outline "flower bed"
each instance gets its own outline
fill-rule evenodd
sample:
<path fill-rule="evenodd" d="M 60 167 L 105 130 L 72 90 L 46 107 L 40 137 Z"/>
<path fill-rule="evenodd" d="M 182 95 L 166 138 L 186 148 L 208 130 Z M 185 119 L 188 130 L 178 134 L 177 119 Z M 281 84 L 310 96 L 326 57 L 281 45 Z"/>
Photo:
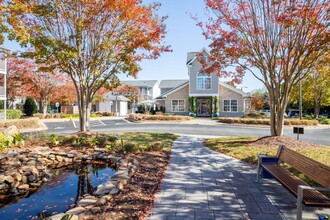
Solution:
<path fill-rule="evenodd" d="M 158 114 L 158 115 L 139 114 L 129 114 L 129 115 L 128 119 L 131 121 L 154 121 L 158 120 L 163 121 L 177 121 L 188 120 L 192 119 L 188 116 L 184 116 L 170 115 L 163 114 L 163 115 Z"/>
<path fill-rule="evenodd" d="M 219 122 L 225 123 L 236 124 L 249 124 L 266 125 L 270 125 L 270 119 L 264 119 L 246 118 L 219 118 Z M 284 125 L 298 125 L 313 126 L 318 125 L 318 121 L 316 120 L 307 120 L 289 119 L 285 119 L 284 121 Z"/>

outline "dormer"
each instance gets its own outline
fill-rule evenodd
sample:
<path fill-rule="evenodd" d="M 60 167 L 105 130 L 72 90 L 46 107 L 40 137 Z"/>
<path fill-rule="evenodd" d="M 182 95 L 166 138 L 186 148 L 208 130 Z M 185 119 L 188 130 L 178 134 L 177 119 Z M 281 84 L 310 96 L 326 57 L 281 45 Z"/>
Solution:
<path fill-rule="evenodd" d="M 205 48 L 204 48 L 199 52 L 189 52 L 187 55 L 187 60 L 186 64 L 188 68 L 189 82 L 189 96 L 218 96 L 219 94 L 219 79 L 217 75 L 215 73 L 207 74 L 201 72 L 202 66 L 202 65 L 199 60 L 200 58 L 199 54 L 202 54 L 205 61 L 208 61 L 208 59 L 211 55 L 209 51 Z"/>

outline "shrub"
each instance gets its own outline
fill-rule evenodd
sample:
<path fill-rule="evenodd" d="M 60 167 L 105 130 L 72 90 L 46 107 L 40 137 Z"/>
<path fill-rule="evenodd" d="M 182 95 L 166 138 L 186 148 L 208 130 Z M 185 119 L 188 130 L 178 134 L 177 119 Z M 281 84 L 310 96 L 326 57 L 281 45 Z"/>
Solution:
<path fill-rule="evenodd" d="M 318 118 L 319 123 L 322 124 L 330 124 L 330 119 L 329 119 L 326 117 L 322 117 Z"/>
<path fill-rule="evenodd" d="M 172 120 L 190 120 L 190 117 L 188 116 L 181 116 L 171 115 L 164 113 L 166 114 L 161 115 L 157 115 L 139 114 L 129 114 L 128 120 L 129 119 L 133 121 L 137 121 L 152 120 L 163 120 L 167 121 Z"/>
<path fill-rule="evenodd" d="M 103 115 L 101 116 L 115 116 L 115 112 L 103 112 L 99 114 Z"/>
<path fill-rule="evenodd" d="M 59 144 L 59 139 L 58 135 L 54 134 L 51 134 L 50 137 L 51 140 L 53 145 L 56 146 Z"/>
<path fill-rule="evenodd" d="M 12 142 L 9 137 L 8 137 L 2 133 L 0 133 L 0 151 L 2 151 L 9 147 L 11 147 L 9 146 L 13 143 Z"/>
<path fill-rule="evenodd" d="M 22 112 L 21 110 L 11 109 L 7 109 L 6 112 L 7 119 L 19 119 L 21 117 L 22 113 Z"/>
<path fill-rule="evenodd" d="M 245 124 L 259 124 L 268 125 L 270 124 L 270 120 L 268 119 L 263 119 L 245 118 L 221 118 L 220 117 L 219 122 L 226 123 Z M 289 119 L 285 119 L 284 122 L 285 125 L 317 125 L 319 121 L 315 120 L 307 120 Z"/>
<path fill-rule="evenodd" d="M 138 151 L 139 148 L 138 147 L 135 143 L 131 142 L 126 142 L 122 147 L 122 149 L 126 155 L 127 154 L 133 153 L 137 151 Z"/>
<path fill-rule="evenodd" d="M 161 141 L 158 141 L 150 143 L 148 149 L 151 151 L 161 151 L 163 148 L 164 147 L 162 142 Z"/>
<path fill-rule="evenodd" d="M 27 97 L 24 104 L 23 109 L 24 109 L 24 113 L 28 116 L 33 116 L 34 113 L 37 113 L 38 109 L 36 104 L 33 98 L 31 97 Z"/>
<path fill-rule="evenodd" d="M 12 142 L 14 145 L 23 147 L 25 143 L 23 137 L 24 136 L 20 133 L 18 133 L 13 136 L 13 140 Z"/>
<path fill-rule="evenodd" d="M 265 118 L 266 116 L 265 112 L 264 112 L 252 111 L 254 112 L 250 112 L 244 115 L 243 118 Z"/>

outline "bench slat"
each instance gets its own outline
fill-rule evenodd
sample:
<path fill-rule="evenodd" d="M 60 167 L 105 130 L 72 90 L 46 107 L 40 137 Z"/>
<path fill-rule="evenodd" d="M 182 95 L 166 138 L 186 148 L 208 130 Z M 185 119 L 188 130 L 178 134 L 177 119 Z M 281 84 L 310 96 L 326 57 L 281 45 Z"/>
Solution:
<path fill-rule="evenodd" d="M 303 185 L 308 186 L 308 185 L 297 177 L 292 174 L 288 171 L 283 168 L 279 165 L 275 163 L 262 163 L 261 166 L 270 173 L 282 184 L 292 193 L 296 196 L 297 196 L 298 192 L 298 187 L 299 185 Z M 319 206 L 326 207 L 330 207 L 330 199 L 318 191 L 316 190 L 304 190 L 303 197 L 303 203 L 306 205 Z"/>
<path fill-rule="evenodd" d="M 309 177 L 314 180 L 314 181 L 327 188 L 330 188 L 330 167 L 312 159 L 298 153 L 284 146 L 282 146 L 281 151 L 279 155 L 279 160 L 283 162 L 288 164 Z"/>

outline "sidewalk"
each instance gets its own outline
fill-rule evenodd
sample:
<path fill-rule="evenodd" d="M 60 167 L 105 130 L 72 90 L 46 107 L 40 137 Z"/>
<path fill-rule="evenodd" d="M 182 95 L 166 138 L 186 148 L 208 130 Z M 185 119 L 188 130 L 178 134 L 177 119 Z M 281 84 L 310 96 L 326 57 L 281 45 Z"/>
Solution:
<path fill-rule="evenodd" d="M 206 148 L 202 144 L 203 139 L 194 137 L 181 137 L 174 142 L 171 161 L 165 177 L 161 186 L 161 191 L 157 194 L 154 207 L 151 211 L 151 216 L 147 218 L 148 220 L 163 219 L 169 220 L 188 219 L 258 219 L 263 220 L 292 219 L 296 219 L 296 198 L 276 181 L 272 180 L 266 180 L 261 184 L 255 182 L 256 176 L 256 168 L 243 162 L 237 160 L 225 155 L 217 153 Z M 318 219 L 318 215 L 330 214 L 330 209 L 305 208 L 304 211 L 303 219 Z"/>

